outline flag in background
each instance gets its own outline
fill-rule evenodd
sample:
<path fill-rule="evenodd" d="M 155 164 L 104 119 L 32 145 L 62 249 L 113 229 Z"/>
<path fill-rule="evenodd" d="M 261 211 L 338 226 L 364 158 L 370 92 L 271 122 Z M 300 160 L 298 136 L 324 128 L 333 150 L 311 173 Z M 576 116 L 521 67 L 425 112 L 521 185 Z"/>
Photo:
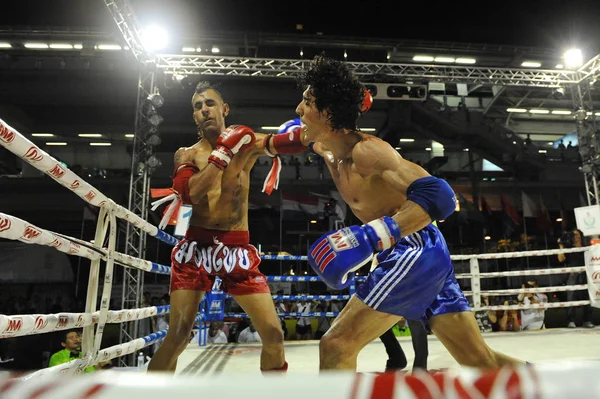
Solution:
<path fill-rule="evenodd" d="M 516 210 L 511 203 L 509 199 L 505 194 L 500 197 L 503 210 L 503 215 L 504 235 L 510 236 L 514 233 L 517 228 L 521 223 L 519 216 Z"/>
<path fill-rule="evenodd" d="M 536 217 L 536 210 L 537 206 L 535 202 L 523 191 L 521 192 L 523 212 L 523 217 Z"/>
<path fill-rule="evenodd" d="M 473 221 L 483 223 L 486 221 L 476 205 L 472 202 L 467 200 L 460 192 L 456 194 L 458 207 L 459 217 L 464 221 Z"/>
<path fill-rule="evenodd" d="M 552 222 L 547 208 L 544 202 L 541 193 L 540 195 L 540 200 L 539 205 L 537 209 L 536 226 L 540 231 L 553 235 L 553 231 Z"/>

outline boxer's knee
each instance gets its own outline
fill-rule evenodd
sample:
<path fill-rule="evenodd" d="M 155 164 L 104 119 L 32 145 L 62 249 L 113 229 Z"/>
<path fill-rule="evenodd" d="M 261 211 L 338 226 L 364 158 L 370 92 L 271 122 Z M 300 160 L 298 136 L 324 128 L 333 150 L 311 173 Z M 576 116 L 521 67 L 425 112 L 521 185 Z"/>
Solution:
<path fill-rule="evenodd" d="M 321 362 L 332 364 L 339 363 L 344 359 L 352 356 L 357 353 L 352 343 L 342 337 L 327 333 L 321 337 L 319 344 L 319 351 Z"/>
<path fill-rule="evenodd" d="M 267 325 L 261 329 L 260 334 L 263 345 L 269 346 L 276 345 L 283 345 L 284 339 L 284 334 L 282 329 L 280 325 Z"/>
<path fill-rule="evenodd" d="M 161 346 L 166 345 L 174 352 L 180 354 L 186 348 L 189 343 L 191 339 L 191 331 L 193 327 L 194 321 L 192 320 L 191 322 L 187 321 L 182 321 L 174 325 L 170 325 L 166 336 L 164 342 Z"/>

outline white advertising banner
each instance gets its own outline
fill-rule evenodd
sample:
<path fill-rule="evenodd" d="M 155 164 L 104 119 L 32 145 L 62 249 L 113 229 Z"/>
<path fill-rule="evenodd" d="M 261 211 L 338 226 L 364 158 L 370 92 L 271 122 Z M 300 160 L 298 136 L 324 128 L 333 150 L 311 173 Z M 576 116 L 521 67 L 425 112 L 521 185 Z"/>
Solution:
<path fill-rule="evenodd" d="M 591 205 L 593 206 L 578 207 L 574 209 L 575 216 L 576 220 L 577 228 L 583 232 L 584 236 L 600 235 L 600 205 Z"/>
<path fill-rule="evenodd" d="M 585 259 L 588 289 L 591 305 L 593 307 L 600 308 L 600 245 L 592 245 L 589 250 L 585 252 Z"/>

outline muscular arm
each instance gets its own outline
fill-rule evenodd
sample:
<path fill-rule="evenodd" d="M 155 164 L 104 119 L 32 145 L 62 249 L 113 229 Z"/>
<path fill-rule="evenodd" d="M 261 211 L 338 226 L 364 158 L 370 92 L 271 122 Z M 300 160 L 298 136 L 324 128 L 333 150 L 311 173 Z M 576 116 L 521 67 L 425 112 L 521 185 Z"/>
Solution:
<path fill-rule="evenodd" d="M 189 189 L 189 195 L 193 204 L 198 204 L 203 197 L 206 196 L 213 183 L 219 179 L 223 172 L 223 171 L 211 163 L 207 163 L 207 165 L 198 172 L 191 176 L 188 183 Z M 194 163 L 194 157 L 197 151 L 181 148 L 176 151 L 174 158 L 175 169 L 182 164 L 188 162 Z"/>
<path fill-rule="evenodd" d="M 390 146 L 381 140 L 369 138 L 356 145 L 352 155 L 355 165 L 360 173 L 364 175 L 378 175 L 401 195 L 406 196 L 408 187 L 417 179 L 430 176 L 425 170 L 416 164 L 405 160 Z M 419 205 L 407 199 L 393 217 L 398 225 L 403 236 L 409 235 L 427 226 L 432 220 L 428 213 Z"/>

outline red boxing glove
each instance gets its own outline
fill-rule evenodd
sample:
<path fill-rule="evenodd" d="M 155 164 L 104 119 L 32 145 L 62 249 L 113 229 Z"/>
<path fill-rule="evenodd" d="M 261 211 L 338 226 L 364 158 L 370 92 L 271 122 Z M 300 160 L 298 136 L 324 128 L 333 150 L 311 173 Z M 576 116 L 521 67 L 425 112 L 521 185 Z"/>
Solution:
<path fill-rule="evenodd" d="M 307 151 L 308 149 L 301 141 L 302 130 L 300 125 L 287 133 L 275 135 L 269 135 L 265 137 L 264 146 L 267 154 L 272 154 L 270 150 L 272 148 L 276 150 L 278 154 L 298 154 Z"/>
<path fill-rule="evenodd" d="M 189 195 L 189 178 L 199 171 L 199 168 L 194 164 L 190 162 L 186 162 L 178 166 L 175 170 L 173 178 L 173 184 L 172 188 L 182 199 L 183 203 L 191 205 L 193 204 Z"/>
<path fill-rule="evenodd" d="M 212 152 L 208 159 L 208 161 L 222 170 L 226 168 L 235 154 L 238 153 L 241 148 L 251 146 L 255 141 L 255 136 L 253 131 L 249 127 L 241 125 L 231 125 L 218 137 L 216 142 L 217 146 Z"/>

